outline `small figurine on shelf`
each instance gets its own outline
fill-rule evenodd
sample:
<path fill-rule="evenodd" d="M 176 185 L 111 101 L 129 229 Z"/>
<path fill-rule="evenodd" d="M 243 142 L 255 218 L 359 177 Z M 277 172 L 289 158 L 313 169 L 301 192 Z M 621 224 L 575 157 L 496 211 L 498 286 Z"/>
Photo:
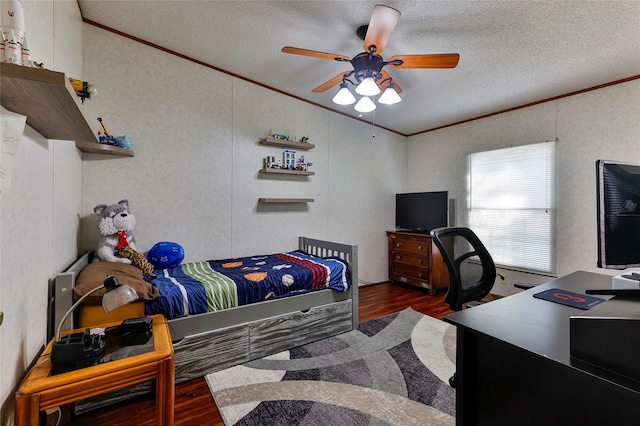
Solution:
<path fill-rule="evenodd" d="M 305 136 L 304 136 L 300 139 L 300 143 L 309 143 L 309 138 Z"/>
<path fill-rule="evenodd" d="M 83 81 L 75 79 L 69 77 L 72 86 L 77 96 L 81 98 L 81 103 L 84 104 L 85 99 L 91 99 L 91 96 L 97 94 L 97 89 L 94 88 L 92 84 L 88 83 L 87 81 Z"/>
<path fill-rule="evenodd" d="M 264 160 L 264 165 L 265 169 L 274 168 L 282 168 L 282 161 L 280 160 L 276 160 L 274 156 L 266 156 Z"/>
<path fill-rule="evenodd" d="M 280 140 L 289 140 L 289 136 L 281 134 L 274 134 L 271 136 L 275 139 Z"/>
<path fill-rule="evenodd" d="M 313 165 L 314 164 L 310 162 L 306 162 L 304 156 L 301 156 L 298 160 L 296 167 L 296 170 L 303 171 L 308 171 L 308 167 Z"/>
<path fill-rule="evenodd" d="M 280 134 L 276 134 L 272 133 L 271 129 L 270 129 L 267 136 L 269 138 L 271 138 L 275 140 L 281 140 L 285 141 L 289 140 L 289 136 L 288 135 Z"/>

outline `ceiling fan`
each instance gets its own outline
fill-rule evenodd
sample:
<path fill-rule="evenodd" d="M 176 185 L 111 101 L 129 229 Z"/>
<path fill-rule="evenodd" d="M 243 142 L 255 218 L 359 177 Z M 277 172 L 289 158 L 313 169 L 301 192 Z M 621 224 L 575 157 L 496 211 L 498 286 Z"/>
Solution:
<path fill-rule="evenodd" d="M 403 91 L 383 68 L 388 65 L 393 68 L 456 68 L 460 55 L 456 53 L 440 54 L 396 55 L 385 61 L 381 55 L 400 17 L 400 12 L 393 8 L 382 5 L 375 5 L 369 24 L 359 27 L 355 33 L 364 41 L 365 51 L 351 58 L 341 55 L 287 46 L 282 48 L 282 52 L 286 53 L 351 63 L 353 70 L 342 72 L 311 91 L 317 93 L 323 92 L 340 83 L 340 90 L 332 100 L 336 103 L 342 105 L 349 105 L 356 100 L 347 87 L 348 82 L 356 86 L 355 92 L 363 96 L 354 108 L 360 112 L 368 112 L 375 109 L 375 105 L 370 97 L 383 92 L 377 102 L 388 104 L 398 103 L 401 99 L 398 94 Z"/>

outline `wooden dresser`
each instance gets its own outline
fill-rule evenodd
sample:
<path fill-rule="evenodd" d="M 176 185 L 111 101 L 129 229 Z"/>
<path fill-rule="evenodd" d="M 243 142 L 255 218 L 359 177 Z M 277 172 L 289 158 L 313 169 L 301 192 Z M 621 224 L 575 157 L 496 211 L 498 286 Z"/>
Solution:
<path fill-rule="evenodd" d="M 439 290 L 448 287 L 449 281 L 448 271 L 440 253 L 429 234 L 387 231 L 389 278 L 392 281 L 400 282 L 428 289 L 431 296 Z"/>

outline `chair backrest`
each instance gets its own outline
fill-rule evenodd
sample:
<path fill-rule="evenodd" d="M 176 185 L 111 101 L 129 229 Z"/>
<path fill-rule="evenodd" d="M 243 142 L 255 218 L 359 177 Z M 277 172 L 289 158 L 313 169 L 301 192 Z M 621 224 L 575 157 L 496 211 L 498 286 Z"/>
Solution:
<path fill-rule="evenodd" d="M 464 304 L 473 301 L 480 299 L 489 294 L 494 284 L 497 273 L 492 257 L 475 233 L 470 228 L 458 227 L 446 227 L 432 230 L 431 235 L 435 244 L 442 256 L 449 272 L 450 283 L 448 291 L 445 297 L 445 301 L 453 311 L 460 311 Z"/>

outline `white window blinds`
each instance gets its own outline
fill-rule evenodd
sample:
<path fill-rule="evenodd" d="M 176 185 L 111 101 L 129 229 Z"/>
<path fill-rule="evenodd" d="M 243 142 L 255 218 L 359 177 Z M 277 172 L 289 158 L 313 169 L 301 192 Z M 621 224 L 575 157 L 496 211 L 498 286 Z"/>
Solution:
<path fill-rule="evenodd" d="M 556 220 L 556 141 L 551 141 L 523 146 L 470 154 L 468 160 L 468 191 L 469 225 L 483 242 L 491 254 L 496 264 L 514 269 L 551 274 L 555 274 L 556 264 L 555 238 Z"/>

